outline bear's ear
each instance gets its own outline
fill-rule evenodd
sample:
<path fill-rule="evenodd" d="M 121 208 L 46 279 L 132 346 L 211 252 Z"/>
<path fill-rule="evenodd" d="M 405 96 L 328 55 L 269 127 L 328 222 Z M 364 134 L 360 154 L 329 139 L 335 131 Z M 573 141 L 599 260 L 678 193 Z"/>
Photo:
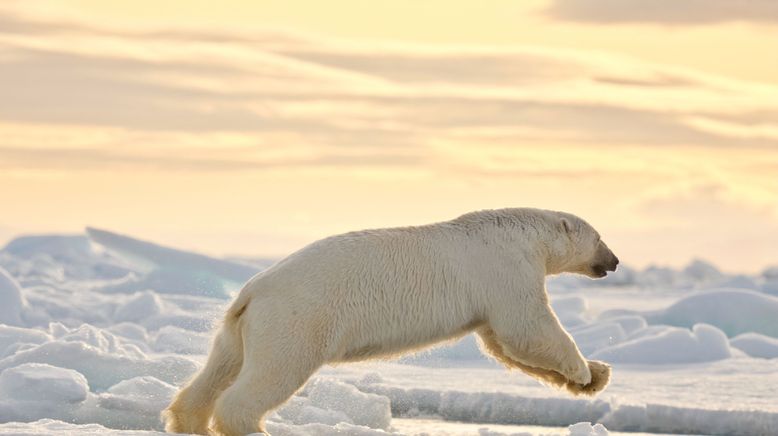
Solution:
<path fill-rule="evenodd" d="M 568 235 L 572 233 L 572 227 L 569 221 L 565 218 L 561 218 L 560 222 L 560 226 L 563 231 Z"/>

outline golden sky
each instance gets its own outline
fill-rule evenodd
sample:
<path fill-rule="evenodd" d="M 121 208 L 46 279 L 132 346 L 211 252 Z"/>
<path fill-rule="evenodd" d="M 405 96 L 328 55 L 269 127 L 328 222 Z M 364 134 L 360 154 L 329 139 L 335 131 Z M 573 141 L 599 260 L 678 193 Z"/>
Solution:
<path fill-rule="evenodd" d="M 20 233 L 81 232 L 86 224 L 206 253 L 281 256 L 325 235 L 359 228 L 415 224 L 448 219 L 473 209 L 527 206 L 573 211 L 591 222 L 626 263 L 639 267 L 651 263 L 679 266 L 698 256 L 731 271 L 755 271 L 778 262 L 778 22 L 778 8 L 767 2 L 692 1 L 680 3 L 667 0 L 435 1 L 140 1 L 54 0 L 0 2 L 0 243 Z"/>

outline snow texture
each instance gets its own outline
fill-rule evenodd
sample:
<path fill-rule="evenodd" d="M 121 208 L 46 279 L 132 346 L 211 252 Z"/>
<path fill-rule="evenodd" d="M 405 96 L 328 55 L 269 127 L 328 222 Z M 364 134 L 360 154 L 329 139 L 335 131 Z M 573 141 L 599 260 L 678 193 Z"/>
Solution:
<path fill-rule="evenodd" d="M 696 324 L 691 331 L 680 328 L 669 328 L 655 335 L 648 335 L 601 349 L 591 354 L 592 358 L 613 363 L 668 364 L 707 362 L 727 358 L 731 356 L 729 345 L 726 335 L 715 327 L 705 324 Z"/>
<path fill-rule="evenodd" d="M 730 341 L 731 346 L 740 350 L 753 357 L 769 359 L 778 358 L 778 339 L 766 336 L 756 333 L 745 333 L 732 338 Z"/>

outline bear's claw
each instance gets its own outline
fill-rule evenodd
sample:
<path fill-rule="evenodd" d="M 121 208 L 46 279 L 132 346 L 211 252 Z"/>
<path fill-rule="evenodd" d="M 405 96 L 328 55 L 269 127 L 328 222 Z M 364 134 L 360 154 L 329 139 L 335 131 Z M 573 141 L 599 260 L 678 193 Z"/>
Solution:
<path fill-rule="evenodd" d="M 585 385 L 572 382 L 568 382 L 565 388 L 571 393 L 575 395 L 581 395 L 592 396 L 601 391 L 608 385 L 610 378 L 611 368 L 607 363 L 599 361 L 593 361 L 589 360 L 588 364 L 591 374 L 591 382 Z"/>

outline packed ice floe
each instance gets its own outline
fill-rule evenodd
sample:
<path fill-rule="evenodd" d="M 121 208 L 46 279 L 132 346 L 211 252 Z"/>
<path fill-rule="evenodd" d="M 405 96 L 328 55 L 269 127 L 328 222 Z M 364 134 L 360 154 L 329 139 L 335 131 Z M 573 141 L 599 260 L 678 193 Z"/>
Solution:
<path fill-rule="evenodd" d="M 602 436 L 614 431 L 708 434 L 778 435 L 778 406 L 773 404 L 763 385 L 778 386 L 778 377 L 768 369 L 778 363 L 778 266 L 755 275 L 729 275 L 700 259 L 680 270 L 655 266 L 641 270 L 623 268 L 601 282 L 573 276 L 551 278 L 549 289 L 555 311 L 586 356 L 615 364 L 613 385 L 595 399 L 574 398 L 541 386 L 518 373 L 509 373 L 483 356 L 473 335 L 453 344 L 403 358 L 392 364 L 375 363 L 370 370 L 327 369 L 313 377 L 303 390 L 268 418 L 268 430 L 275 435 L 372 435 L 401 433 L 392 425 L 392 417 L 434 419 L 481 424 L 478 435 L 533 434 L 525 432 L 506 433 L 488 428 L 490 424 L 553 426 L 547 434 Z M 105 434 L 158 434 L 162 429 L 159 415 L 181 383 L 196 371 L 208 350 L 210 336 L 233 292 L 249 277 L 269 264 L 266 260 L 219 259 L 178 250 L 97 229 L 89 229 L 85 235 L 26 236 L 15 239 L 0 250 L 0 434 Z M 685 400 L 676 378 L 708 373 L 711 385 L 689 386 L 703 399 L 722 390 L 732 402 Z M 470 367 L 477 376 L 463 377 Z M 666 374 L 675 374 L 673 380 L 663 381 Z"/>

